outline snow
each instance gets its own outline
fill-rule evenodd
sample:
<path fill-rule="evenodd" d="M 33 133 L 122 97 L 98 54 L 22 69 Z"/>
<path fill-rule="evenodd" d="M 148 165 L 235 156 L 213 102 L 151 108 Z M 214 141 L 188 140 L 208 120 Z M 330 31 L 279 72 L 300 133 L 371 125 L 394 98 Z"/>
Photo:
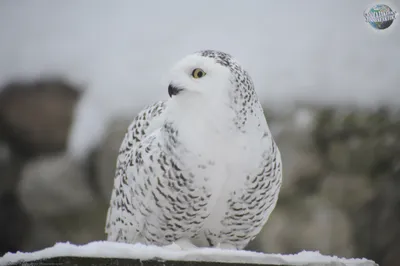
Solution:
<path fill-rule="evenodd" d="M 249 251 L 242 251 L 224 250 L 213 248 L 200 248 L 184 250 L 178 250 L 170 248 L 153 246 L 147 246 L 139 244 L 131 245 L 130 244 L 102 241 L 98 241 L 89 243 L 85 245 L 75 245 L 68 243 L 58 243 L 51 247 L 38 251 L 30 253 L 24 253 L 20 252 L 14 253 L 6 253 L 0 260 L 0 266 L 9 263 L 14 263 L 21 260 L 28 261 L 37 260 L 45 258 L 64 256 L 89 257 L 137 259 L 144 260 L 159 259 L 164 260 L 195 261 L 250 263 L 265 264 L 273 264 L 278 265 L 282 264 L 299 265 L 316 263 L 320 264 L 325 263 L 352 265 L 377 265 L 373 262 L 366 259 L 348 259 L 322 255 L 318 252 L 305 251 L 292 255 L 266 254 Z"/>
<path fill-rule="evenodd" d="M 398 69 L 400 58 L 400 20 L 396 19 L 389 29 L 378 32 L 366 23 L 362 13 L 371 4 L 371 0 L 348 1 L 344 0 L 321 1 L 317 0 L 301 1 L 227 0 L 203 0 L 200 4 L 185 0 L 155 1 L 137 1 L 123 0 L 115 2 L 105 0 L 36 1 L 21 1 L 3 0 L 0 4 L 0 86 L 12 79 L 19 78 L 27 79 L 53 74 L 60 74 L 76 83 L 85 85 L 87 95 L 82 100 L 76 113 L 76 121 L 71 133 L 69 151 L 76 156 L 82 157 L 101 140 L 108 121 L 115 115 L 133 115 L 142 107 L 167 96 L 167 71 L 177 60 L 191 52 L 202 49 L 218 49 L 231 53 L 248 69 L 253 78 L 260 98 L 270 106 L 281 106 L 298 101 L 311 101 L 322 103 L 372 105 L 382 102 L 400 103 L 400 98 L 396 97 L 400 84 Z M 400 13 L 400 7 L 397 1 L 392 0 L 385 3 Z"/>

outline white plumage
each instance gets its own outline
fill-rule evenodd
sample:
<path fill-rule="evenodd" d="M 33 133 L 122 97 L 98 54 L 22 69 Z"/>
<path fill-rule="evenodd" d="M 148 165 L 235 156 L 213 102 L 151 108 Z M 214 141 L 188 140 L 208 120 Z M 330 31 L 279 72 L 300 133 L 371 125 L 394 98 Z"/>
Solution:
<path fill-rule="evenodd" d="M 113 190 L 107 217 L 106 230 L 109 241 L 163 245 L 175 243 L 185 243 L 200 246 L 214 246 L 233 249 L 243 249 L 260 231 L 275 207 L 280 189 L 282 174 L 281 155 L 271 135 L 251 79 L 247 73 L 234 58 L 223 52 L 207 50 L 189 55 L 176 64 L 172 70 L 169 89 L 170 100 L 157 102 L 141 111 L 129 127 L 121 146 L 118 158 Z"/>

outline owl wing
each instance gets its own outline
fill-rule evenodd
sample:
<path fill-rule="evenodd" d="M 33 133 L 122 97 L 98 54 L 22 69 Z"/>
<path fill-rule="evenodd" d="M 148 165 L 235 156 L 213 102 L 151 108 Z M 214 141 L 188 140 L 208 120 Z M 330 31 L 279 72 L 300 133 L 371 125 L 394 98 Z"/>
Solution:
<path fill-rule="evenodd" d="M 267 221 L 277 202 L 282 180 L 282 162 L 280 152 L 275 142 L 271 139 L 271 150 L 267 150 L 263 153 L 261 163 L 259 168 L 255 169 L 253 173 L 248 175 L 245 185 L 245 189 L 233 196 L 230 200 L 228 206 L 227 214 L 225 218 L 222 222 L 225 226 L 223 233 L 229 236 L 232 242 L 240 249 L 244 248 L 260 231 Z M 238 216 L 243 220 L 238 223 Z"/>
<path fill-rule="evenodd" d="M 134 195 L 145 197 L 144 189 L 149 187 L 142 182 L 145 178 L 135 178 L 140 177 L 145 173 L 140 173 L 140 162 L 142 162 L 141 151 L 145 145 L 148 150 L 150 145 L 153 145 L 154 139 L 154 132 L 161 127 L 163 121 L 162 116 L 166 107 L 166 101 L 159 101 L 145 108 L 138 114 L 130 125 L 120 147 L 117 159 L 113 190 L 111 195 L 110 204 L 107 214 L 105 232 L 109 241 L 133 242 L 143 226 L 143 220 L 138 218 L 143 214 L 139 214 L 145 206 L 140 207 L 139 204 L 143 205 L 144 200 L 132 202 L 134 194 L 141 190 L 141 195 Z M 157 152 L 153 148 L 151 152 Z"/>

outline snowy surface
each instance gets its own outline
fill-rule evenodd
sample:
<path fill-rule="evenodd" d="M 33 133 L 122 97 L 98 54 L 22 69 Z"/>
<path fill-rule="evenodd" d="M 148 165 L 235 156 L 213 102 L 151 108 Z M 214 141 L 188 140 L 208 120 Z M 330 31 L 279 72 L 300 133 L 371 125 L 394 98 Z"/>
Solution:
<path fill-rule="evenodd" d="M 323 264 L 330 263 L 335 266 L 335 263 L 349 265 L 377 265 L 373 262 L 365 259 L 345 259 L 321 255 L 319 252 L 312 252 L 304 251 L 294 255 L 266 254 L 247 251 L 238 251 L 203 248 L 187 250 L 181 250 L 171 249 L 153 246 L 146 246 L 138 244 L 134 245 L 113 242 L 99 241 L 79 246 L 67 243 L 58 243 L 52 247 L 31 253 L 6 253 L 0 260 L 0 266 L 9 263 L 14 263 L 20 260 L 29 261 L 52 257 L 65 256 L 91 257 L 114 258 L 126 258 L 146 260 L 155 259 L 189 261 L 209 261 L 247 263 L 270 264 L 280 265 L 278 264 L 300 265 L 314 263 Z"/>
<path fill-rule="evenodd" d="M 186 0 L 154 1 L 121 0 L 117 2 L 104 0 L 36 1 L 19 1 L 5 0 L 0 3 L 0 86 L 11 79 L 20 78 L 28 79 L 52 74 L 61 75 L 87 88 L 87 93 L 78 107 L 75 124 L 72 130 L 69 149 L 74 155 L 81 156 L 101 139 L 106 122 L 114 115 L 133 115 L 142 107 L 154 101 L 167 97 L 167 70 L 179 59 L 189 53 L 202 49 L 218 49 L 231 53 L 248 69 L 253 78 L 260 98 L 268 104 L 281 106 L 298 100 L 322 103 L 356 103 L 362 105 L 374 105 L 383 101 L 400 103 L 400 97 L 395 97 L 400 87 L 400 77 L 398 73 L 400 58 L 400 17 L 388 29 L 378 32 L 365 22 L 362 12 L 375 1 L 369 0 L 350 1 L 346 0 L 321 1 L 317 0 L 300 1 L 228 0 L 204 0 L 199 3 Z M 398 0 L 384 1 L 396 11 L 400 12 Z"/>

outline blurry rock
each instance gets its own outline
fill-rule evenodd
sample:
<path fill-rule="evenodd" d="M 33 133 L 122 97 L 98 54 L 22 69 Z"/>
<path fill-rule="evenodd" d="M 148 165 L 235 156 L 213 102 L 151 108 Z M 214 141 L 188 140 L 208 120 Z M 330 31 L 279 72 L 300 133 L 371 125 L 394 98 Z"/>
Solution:
<path fill-rule="evenodd" d="M 62 232 L 57 231 L 52 224 L 43 219 L 39 219 L 36 217 L 31 217 L 31 229 L 29 233 L 21 245 L 19 250 L 26 252 L 31 252 L 39 250 L 47 247 L 52 246 L 57 242 L 59 242 L 62 238 Z"/>
<path fill-rule="evenodd" d="M 280 147 L 284 164 L 284 173 L 280 195 L 280 200 L 287 198 L 293 198 L 297 196 L 314 194 L 318 190 L 323 179 L 320 177 L 324 175 L 322 164 L 319 158 L 314 154 L 309 152 L 291 149 L 285 145 L 281 145 Z"/>
<path fill-rule="evenodd" d="M 68 242 L 76 244 L 85 244 L 92 241 L 101 240 L 105 240 L 105 235 L 104 231 L 107 211 L 107 206 L 100 204 L 71 214 L 62 214 L 56 217 L 36 217 L 33 221 L 31 232 L 22 246 L 22 250 L 27 251 L 33 251 L 52 246 L 57 242 Z"/>
<path fill-rule="evenodd" d="M 129 125 L 132 121 L 134 117 L 129 118 L 116 118 L 110 125 L 107 130 L 106 136 L 101 146 L 97 150 L 94 155 L 94 170 L 93 172 L 100 188 L 100 192 L 104 200 L 108 203 L 110 199 L 114 181 L 116 162 L 119 149 L 126 132 Z"/>
<path fill-rule="evenodd" d="M 382 260 L 397 260 L 400 258 L 392 253 L 399 249 L 400 241 L 400 173 L 399 169 L 393 169 L 392 175 L 381 176 L 373 183 L 376 190 L 374 198 L 362 209 L 358 215 L 353 217 L 355 230 L 354 233 L 357 243 L 357 249 L 359 254 L 373 258 L 383 266 Z"/>
<path fill-rule="evenodd" d="M 287 197 L 292 197 L 296 194 L 305 195 L 315 192 L 320 185 L 321 177 L 324 173 L 323 165 L 313 145 L 313 141 L 311 137 L 311 132 L 314 121 L 314 110 L 303 107 L 297 108 L 287 114 L 283 117 L 275 117 L 275 120 L 271 124 L 271 128 L 275 133 L 274 137 L 278 145 L 281 152 L 284 168 L 282 188 L 280 194 L 280 199 Z"/>
<path fill-rule="evenodd" d="M 396 266 L 400 265 L 400 240 L 398 240 L 390 246 L 382 260 L 381 266 Z M 399 239 L 400 235 L 396 238 Z"/>
<path fill-rule="evenodd" d="M 368 177 L 360 175 L 351 175 L 339 174 L 331 174 L 324 178 L 322 182 L 321 189 L 319 195 L 327 200 L 336 206 L 348 212 L 357 212 L 369 202 L 374 196 L 374 188 Z"/>
<path fill-rule="evenodd" d="M 393 112 L 386 108 L 380 108 L 376 110 L 354 110 L 338 109 L 338 110 L 326 108 L 319 111 L 313 133 L 313 138 L 319 153 L 324 160 L 327 167 L 337 172 L 357 174 L 370 175 L 380 166 L 381 161 L 389 158 L 392 150 L 400 150 L 400 142 L 396 141 L 400 135 L 400 117 Z"/>
<path fill-rule="evenodd" d="M 356 246 L 355 251 L 357 256 L 371 258 L 381 265 L 383 261 L 396 261 L 397 257 L 393 255 L 399 244 L 397 240 L 400 236 L 400 163 L 400 114 L 393 109 L 386 107 L 381 107 L 375 110 L 359 109 L 323 109 L 319 113 L 313 135 L 317 148 L 326 168 L 335 172 L 334 177 L 328 177 L 323 183 L 321 194 L 327 197 L 347 211 L 353 223 L 353 233 Z"/>
<path fill-rule="evenodd" d="M 12 151 L 6 143 L 0 140 L 0 197 L 4 193 L 9 192 L 13 192 L 19 180 L 20 176 L 20 168 L 22 163 L 20 158 Z"/>
<path fill-rule="evenodd" d="M 317 250 L 324 254 L 346 257 L 354 256 L 351 226 L 350 219 L 341 211 L 328 202 L 318 197 L 314 196 L 312 197 L 300 198 L 290 203 L 280 204 L 279 201 L 277 207 L 271 215 L 265 227 L 252 245 L 254 249 L 265 252 L 274 253 L 296 253 L 305 250 Z"/>
<path fill-rule="evenodd" d="M 16 188 L 20 177 L 20 168 L 22 164 L 21 158 L 11 150 L 8 144 L 4 141 L 0 139 L 0 257 L 7 252 L 15 252 L 20 249 L 21 245 L 25 238 L 29 230 L 30 222 L 27 215 L 23 209 L 15 193 Z"/>
<path fill-rule="evenodd" d="M 272 132 L 275 139 L 278 141 L 281 139 L 285 140 L 289 138 L 292 139 L 292 144 L 294 144 L 296 148 L 305 149 L 312 149 L 314 144 L 312 139 L 311 134 L 314 127 L 316 116 L 316 111 L 310 107 L 295 107 L 288 110 L 283 111 L 279 115 L 277 114 L 273 115 L 273 120 L 268 120 Z"/>
<path fill-rule="evenodd" d="M 25 156 L 34 156 L 39 154 L 60 152 L 65 149 L 67 138 L 73 115 L 73 109 L 79 96 L 78 90 L 72 86 L 60 80 L 41 80 L 29 82 L 13 82 L 0 89 L 0 135 L 10 143 L 12 149 Z"/>
<path fill-rule="evenodd" d="M 18 189 L 18 194 L 24 206 L 29 213 L 34 216 L 54 216 L 63 215 L 81 210 L 86 210 L 96 204 L 88 180 L 86 173 L 82 167 L 76 163 L 67 156 L 61 155 L 51 157 L 40 157 L 27 163 L 23 170 L 21 180 Z"/>
<path fill-rule="evenodd" d="M 105 239 L 105 229 L 106 217 L 108 209 L 108 201 L 106 205 L 105 203 L 100 203 L 96 205 L 79 212 L 70 215 L 66 214 L 66 215 L 54 218 L 51 219 L 51 222 L 55 227 L 58 231 L 62 232 L 62 238 L 73 243 L 78 244 L 83 244 L 92 241 Z"/>
<path fill-rule="evenodd" d="M 7 192 L 0 195 L 0 257 L 7 252 L 15 252 L 19 251 L 22 244 L 30 230 L 30 221 L 27 215 L 22 208 L 15 194 L 11 192 Z"/>

